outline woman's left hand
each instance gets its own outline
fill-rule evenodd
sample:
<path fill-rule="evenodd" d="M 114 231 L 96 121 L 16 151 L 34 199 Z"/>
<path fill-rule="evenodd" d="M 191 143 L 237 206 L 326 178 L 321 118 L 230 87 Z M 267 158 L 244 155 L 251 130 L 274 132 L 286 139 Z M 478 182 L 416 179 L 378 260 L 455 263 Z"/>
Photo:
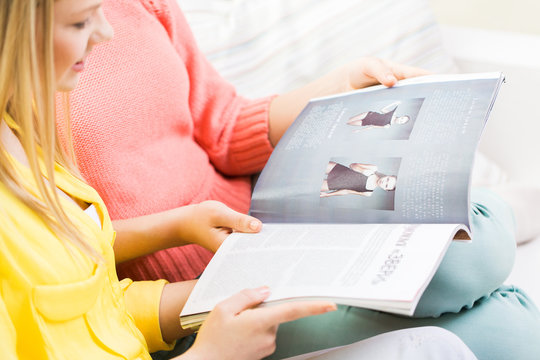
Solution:
<path fill-rule="evenodd" d="M 431 74 L 427 70 L 419 68 L 396 63 L 389 61 L 372 57 L 364 57 L 350 63 L 336 70 L 336 74 L 330 73 L 331 77 L 336 76 L 338 82 L 335 84 L 337 87 L 336 92 L 340 92 L 338 89 L 343 85 L 342 91 L 348 91 L 362 88 L 378 84 L 384 85 L 388 87 L 394 86 L 398 80 Z M 340 71 L 344 75 L 339 75 Z M 341 76 L 344 80 L 339 80 Z"/>
<path fill-rule="evenodd" d="M 390 87 L 395 85 L 398 80 L 429 74 L 431 73 L 426 70 L 372 57 L 363 57 L 342 66 L 299 89 L 275 97 L 270 105 L 269 118 L 269 141 L 275 146 L 283 134 L 305 106 L 310 99 L 339 93 L 367 87 L 372 85 L 381 84 Z"/>
<path fill-rule="evenodd" d="M 179 237 L 191 243 L 195 243 L 215 252 L 227 236 L 234 231 L 249 233 L 255 233 L 260 231 L 262 227 L 261 221 L 251 216 L 234 211 L 221 202 L 215 201 L 205 201 L 195 205 L 191 205 L 192 209 L 187 222 L 183 222 L 183 226 L 178 226 Z"/>

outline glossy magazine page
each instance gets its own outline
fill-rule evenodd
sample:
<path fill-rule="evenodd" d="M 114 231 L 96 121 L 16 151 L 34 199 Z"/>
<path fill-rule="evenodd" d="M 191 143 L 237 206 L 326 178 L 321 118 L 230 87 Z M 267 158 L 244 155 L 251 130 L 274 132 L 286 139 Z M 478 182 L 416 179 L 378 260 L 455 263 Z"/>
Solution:
<path fill-rule="evenodd" d="M 280 141 L 258 180 L 252 198 L 251 214 L 264 222 L 345 223 L 457 223 L 469 225 L 469 183 L 476 148 L 503 78 L 501 73 L 486 73 L 463 75 L 437 75 L 403 81 L 393 88 L 379 86 L 311 101 Z"/>

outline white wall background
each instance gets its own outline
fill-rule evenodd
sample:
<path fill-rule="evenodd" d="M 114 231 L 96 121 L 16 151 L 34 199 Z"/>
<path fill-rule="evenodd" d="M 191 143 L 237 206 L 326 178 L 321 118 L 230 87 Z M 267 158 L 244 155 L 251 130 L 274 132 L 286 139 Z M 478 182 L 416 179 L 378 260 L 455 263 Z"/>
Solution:
<path fill-rule="evenodd" d="M 537 109 L 540 102 L 540 92 L 537 87 L 540 82 L 540 22 L 537 18 L 540 14 L 540 0 L 428 0 L 431 4 L 438 21 L 443 25 L 447 25 L 445 43 L 450 53 L 457 58 L 459 66 L 467 72 L 500 71 L 505 72 L 507 83 L 502 87 L 481 141 L 480 150 L 494 160 L 508 172 L 512 180 L 537 184 L 540 177 L 540 113 Z"/>
<path fill-rule="evenodd" d="M 538 18 L 540 14 L 540 1 L 536 0 L 429 0 L 434 10 L 439 21 L 444 24 L 508 31 L 526 33 L 540 35 L 540 22 Z"/>

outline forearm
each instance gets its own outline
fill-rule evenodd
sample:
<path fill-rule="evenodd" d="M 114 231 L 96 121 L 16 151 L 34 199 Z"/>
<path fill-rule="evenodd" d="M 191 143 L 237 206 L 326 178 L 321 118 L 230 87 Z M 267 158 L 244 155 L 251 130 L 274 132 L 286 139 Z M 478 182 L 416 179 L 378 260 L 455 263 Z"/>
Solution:
<path fill-rule="evenodd" d="M 274 98 L 270 105 L 269 114 L 269 140 L 274 147 L 285 132 L 309 101 L 310 99 L 318 97 L 350 90 L 344 85 L 347 81 L 347 73 L 342 67 L 310 83 L 303 87 L 278 96 Z"/>
<path fill-rule="evenodd" d="M 126 220 L 115 221 L 114 225 L 117 235 L 114 247 L 117 262 L 122 262 L 163 249 L 190 244 L 197 244 L 215 252 L 224 240 L 232 231 L 249 232 L 259 232 L 262 225 L 260 221 L 250 216 L 232 210 L 222 203 L 215 201 L 205 201 L 201 203 L 184 206 L 159 213 Z"/>
<path fill-rule="evenodd" d="M 114 250 L 117 264 L 119 263 L 161 250 L 177 246 L 188 244 L 188 239 L 182 238 L 179 232 L 180 224 L 187 221 L 189 211 L 191 206 L 186 206 L 159 213 L 123 220 L 117 220 L 113 222 L 116 233 L 116 237 L 114 245 Z"/>
<path fill-rule="evenodd" d="M 167 284 L 163 289 L 160 304 L 160 311 L 159 318 L 162 335 L 164 341 L 170 343 L 175 340 L 193 333 L 191 330 L 185 330 L 181 328 L 179 316 L 196 282 L 195 280 L 192 281 L 187 281 Z"/>
<path fill-rule="evenodd" d="M 309 100 L 313 98 L 362 88 L 380 83 L 386 86 L 393 86 L 400 79 L 427 74 L 425 70 L 404 66 L 373 58 L 361 58 L 339 68 L 312 82 L 301 88 L 274 98 L 269 108 L 269 140 L 275 146 L 281 137 Z"/>

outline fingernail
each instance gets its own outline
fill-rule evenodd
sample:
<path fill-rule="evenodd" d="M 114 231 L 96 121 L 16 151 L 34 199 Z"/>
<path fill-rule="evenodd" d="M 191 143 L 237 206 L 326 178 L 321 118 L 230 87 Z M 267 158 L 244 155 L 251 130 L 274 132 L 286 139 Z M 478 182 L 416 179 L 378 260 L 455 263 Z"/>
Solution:
<path fill-rule="evenodd" d="M 337 305 L 335 304 L 330 304 L 332 305 L 328 305 L 325 309 L 326 312 L 329 312 L 337 310 Z"/>
<path fill-rule="evenodd" d="M 396 77 L 394 75 L 390 74 L 386 76 L 387 81 L 390 82 L 394 83 L 398 81 Z"/>
<path fill-rule="evenodd" d="M 252 220 L 249 224 L 250 229 L 253 230 L 258 230 L 260 225 L 260 222 L 255 220 Z"/>
<path fill-rule="evenodd" d="M 264 287 L 261 287 L 257 289 L 260 294 L 266 296 L 270 294 L 270 289 L 266 286 L 262 286 Z"/>

